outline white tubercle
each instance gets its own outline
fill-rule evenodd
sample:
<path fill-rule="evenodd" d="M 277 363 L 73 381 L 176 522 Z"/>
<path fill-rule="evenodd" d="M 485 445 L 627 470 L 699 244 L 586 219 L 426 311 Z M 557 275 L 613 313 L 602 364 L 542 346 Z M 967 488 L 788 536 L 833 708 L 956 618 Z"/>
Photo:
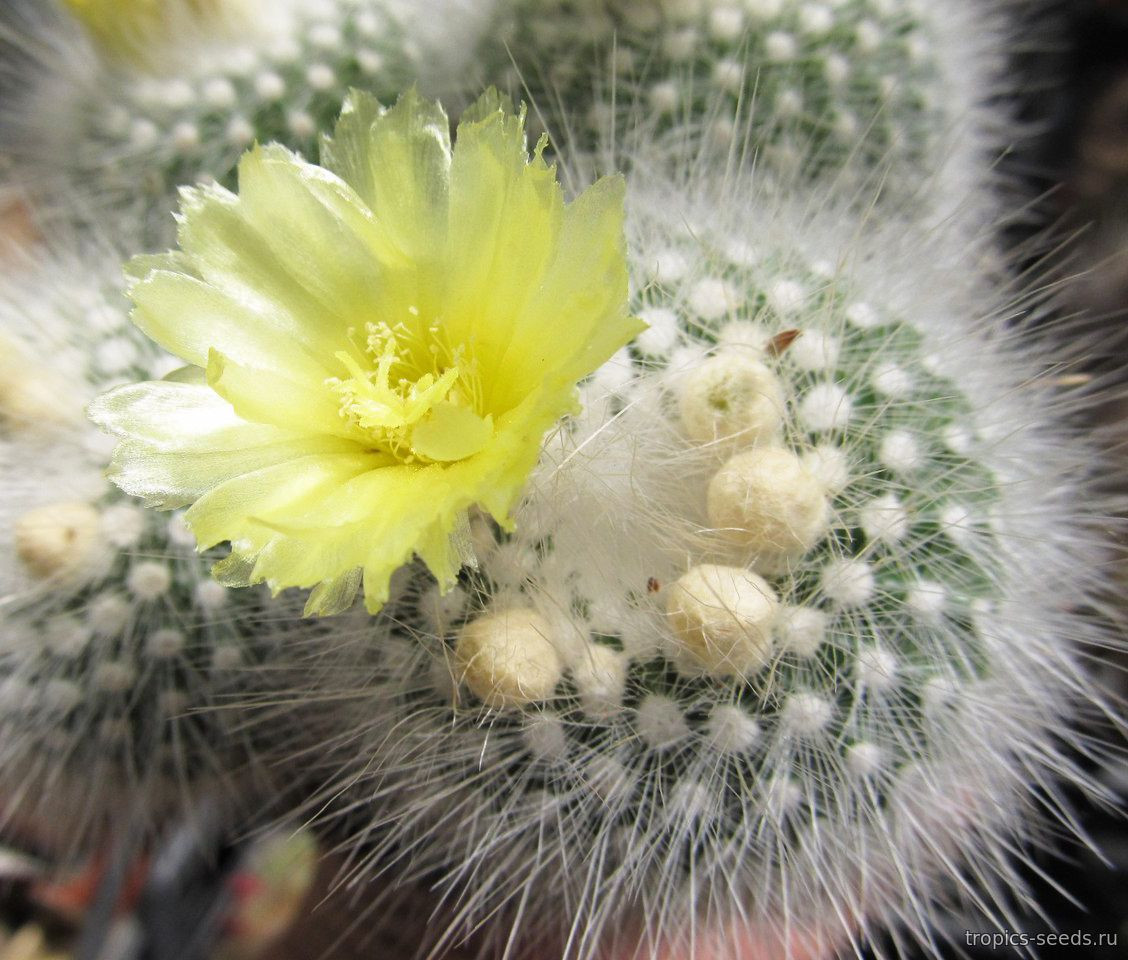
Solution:
<path fill-rule="evenodd" d="M 710 744 L 716 750 L 725 754 L 739 754 L 747 752 L 754 748 L 761 739 L 762 731 L 758 722 L 737 704 L 723 704 L 716 707 L 711 711 L 706 727 Z"/>
<path fill-rule="evenodd" d="M 126 549 L 137 545 L 144 534 L 147 522 L 146 515 L 140 507 L 130 503 L 117 503 L 103 509 L 100 519 L 100 528 L 103 535 L 113 546 Z"/>
<path fill-rule="evenodd" d="M 814 385 L 809 389 L 801 401 L 799 408 L 799 419 L 806 428 L 814 432 L 826 432 L 843 430 L 848 424 L 853 412 L 852 400 L 846 390 L 837 383 L 827 382 Z"/>
<path fill-rule="evenodd" d="M 570 669 L 584 712 L 588 717 L 598 720 L 608 719 L 622 710 L 627 673 L 627 660 L 624 655 L 606 645 L 589 644 Z"/>
<path fill-rule="evenodd" d="M 130 571 L 126 582 L 130 593 L 139 600 L 153 600 L 167 594 L 172 585 L 172 575 L 168 565 L 158 561 L 143 561 L 134 565 Z"/>
<path fill-rule="evenodd" d="M 677 701 L 663 694 L 651 693 L 643 698 L 636 710 L 635 719 L 639 736 L 653 750 L 663 750 L 672 747 L 684 740 L 690 735 L 690 730 L 681 707 Z"/>
<path fill-rule="evenodd" d="M 847 608 L 861 606 L 869 602 L 877 588 L 876 579 L 870 564 L 862 560 L 844 558 L 830 561 L 823 569 L 820 579 L 820 584 L 826 597 L 839 606 Z"/>
<path fill-rule="evenodd" d="M 824 612 L 816 608 L 799 606 L 787 606 L 781 612 L 777 622 L 779 638 L 783 651 L 808 660 L 816 656 L 825 641 L 830 617 Z"/>
<path fill-rule="evenodd" d="M 680 670 L 689 674 L 706 674 L 713 677 L 746 676 L 760 669 L 769 661 L 772 651 L 772 628 L 778 609 L 778 601 L 772 587 L 758 575 L 742 568 L 706 564 L 693 567 L 669 588 L 667 611 L 671 628 L 678 642 L 674 658 Z"/>
<path fill-rule="evenodd" d="M 809 691 L 799 691 L 791 694 L 784 703 L 781 718 L 786 729 L 791 733 L 802 737 L 815 735 L 823 731 L 833 718 L 833 706 L 826 698 L 817 693 Z"/>
<path fill-rule="evenodd" d="M 802 455 L 801 460 L 804 467 L 813 475 L 829 494 L 841 493 L 850 483 L 850 466 L 848 457 L 840 447 L 828 444 L 822 444 Z"/>

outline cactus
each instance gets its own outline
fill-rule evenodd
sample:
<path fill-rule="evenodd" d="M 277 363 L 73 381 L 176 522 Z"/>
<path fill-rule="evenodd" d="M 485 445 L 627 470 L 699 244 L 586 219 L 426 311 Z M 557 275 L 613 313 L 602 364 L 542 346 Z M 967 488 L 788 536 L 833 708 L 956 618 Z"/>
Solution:
<path fill-rule="evenodd" d="M 991 159 L 1013 140 L 1013 127 L 1001 105 L 988 101 L 1004 87 L 1003 39 L 1012 27 L 1004 4 L 930 3 L 913 0 L 655 0 L 509 0 L 494 35 L 502 40 L 484 46 L 482 77 L 531 102 L 554 139 L 565 145 L 570 158 L 596 145 L 659 142 L 682 158 L 700 159 L 702 150 L 743 163 L 754 162 L 788 184 L 821 176 L 835 181 L 835 191 L 869 202 L 881 190 L 941 217 L 986 181 Z M 628 148 L 614 157 L 617 164 L 632 151 Z"/>
<path fill-rule="evenodd" d="M 82 404 L 102 388 L 125 379 L 162 374 L 177 364 L 129 325 L 115 256 L 96 266 L 62 253 L 41 256 L 0 291 L 0 316 L 5 334 L 5 361 L 0 373 L 0 481 L 5 492 L 0 539 L 0 770 L 8 787 L 6 814 L 46 813 L 70 844 L 81 846 L 99 837 L 121 815 L 153 824 L 203 792 L 236 800 L 257 788 L 238 730 L 237 716 L 220 709 L 238 691 L 244 697 L 258 670 L 285 649 L 296 654 L 302 644 L 289 645 L 299 631 L 312 632 L 285 598 L 272 603 L 259 591 L 232 592 L 214 581 L 207 570 L 214 557 L 197 555 L 195 540 L 176 516 L 154 514 L 110 487 L 103 477 L 108 445 L 83 415 Z"/>
<path fill-rule="evenodd" d="M 586 410 L 549 441 L 510 534 L 480 517 L 471 524 L 478 564 L 445 596 L 420 568 L 406 572 L 389 609 L 315 689 L 297 687 L 291 747 L 307 757 L 318 747 L 304 736 L 309 715 L 321 718 L 316 743 L 342 746 L 325 754 L 325 789 L 311 800 L 324 826 L 367 867 L 435 878 L 451 909 L 439 939 L 448 943 L 486 925 L 485 956 L 528 948 L 576 958 L 700 947 L 719 934 L 716 956 L 734 956 L 743 937 L 858 944 L 872 927 L 903 927 L 909 939 L 929 940 L 929 919 L 960 900 L 1018 887 L 1012 856 L 1031 836 L 1054 769 L 1087 784 L 1053 742 L 1077 701 L 1098 700 L 1081 671 L 1082 646 L 1102 633 L 1077 612 L 1098 581 L 1087 561 L 1100 508 L 1086 482 L 1094 454 L 1062 418 L 1076 400 L 1043 384 L 1034 342 L 992 318 L 970 260 L 947 252 L 938 238 L 873 227 L 861 238 L 835 204 L 816 212 L 767 199 L 745 180 L 673 183 L 638 175 L 630 209 L 637 310 L 651 328 L 582 387 Z M 990 892 L 977 895 L 963 876 L 982 879 Z"/>
<path fill-rule="evenodd" d="M 9 138 L 24 158 L 24 177 L 47 191 L 65 191 L 66 205 L 57 211 L 67 220 L 97 220 L 104 233 L 113 217 L 145 247 L 162 246 L 172 239 L 176 187 L 209 179 L 233 185 L 235 161 L 253 143 L 279 142 L 315 157 L 318 134 L 331 126 L 350 87 L 370 89 L 388 101 L 413 83 L 441 87 L 473 45 L 472 37 L 482 13 L 457 0 L 441 0 L 425 9 L 406 10 L 392 0 L 301 0 L 269 5 L 252 1 L 240 5 L 241 18 L 214 23 L 206 18 L 191 31 L 176 33 L 171 23 L 159 49 L 176 67 L 157 70 L 149 58 L 98 55 L 106 41 L 94 49 L 71 23 L 69 48 L 61 66 L 53 60 L 9 124 L 16 128 Z M 428 37 L 427 22 L 436 19 L 459 38 L 460 47 Z"/>
<path fill-rule="evenodd" d="M 512 0 L 508 26 L 491 31 L 480 73 L 532 98 L 573 183 L 610 157 L 629 172 L 634 309 L 650 327 L 580 387 L 583 411 L 552 431 L 509 530 L 480 512 L 454 531 L 460 557 L 475 557 L 445 594 L 420 561 L 399 571 L 379 617 L 302 622 L 288 600 L 217 585 L 180 525 L 107 491 L 98 477 L 109 451 L 73 415 L 98 389 L 167 373 L 169 360 L 127 328 L 118 287 L 84 257 L 38 271 L 0 296 L 0 449 L 5 500 L 0 547 L 0 769 L 28 806 L 87 795 L 76 837 L 99 832 L 125 797 L 154 820 L 168 804 L 264 768 L 311 770 L 279 802 L 309 810 L 365 877 L 382 871 L 437 881 L 450 911 L 434 929 L 437 947 L 482 930 L 491 957 L 537 948 L 557 957 L 664 956 L 670 948 L 742 957 L 751 938 L 782 954 L 794 945 L 857 946 L 878 927 L 929 943 L 932 918 L 966 899 L 1004 917 L 1007 895 L 1025 896 L 1015 866 L 1051 814 L 1069 825 L 1052 778 L 1100 793 L 1058 742 L 1073 714 L 1108 708 L 1081 670 L 1088 644 L 1115 644 L 1086 606 L 1099 610 L 1103 461 L 1068 418 L 1091 399 L 1055 384 L 1035 331 L 1043 307 L 1035 295 L 1008 302 L 966 242 L 974 216 L 947 234 L 933 225 L 969 199 L 985 215 L 983 144 L 1008 121 L 978 100 L 995 82 L 996 12 L 902 0 L 674 2 Z M 351 83 L 389 94 L 431 70 L 410 25 L 377 0 L 299 2 L 277 32 L 219 47 L 194 34 L 167 75 L 130 59 L 130 45 L 96 57 L 82 40 L 76 70 L 24 103 L 25 154 L 40 167 L 37 185 L 64 184 L 63 219 L 111 221 L 136 249 L 170 237 L 173 187 L 211 177 L 231 186 L 235 158 L 250 141 L 277 139 L 310 155 Z M 323 263 L 278 286 L 306 303 L 307 286 L 366 266 L 363 244 L 333 257 L 346 202 L 316 209 Z M 872 204 L 878 189 L 912 200 L 922 181 L 922 224 L 894 219 L 912 207 Z M 399 265 L 391 243 L 378 246 L 392 277 Z M 147 264 L 190 271 L 176 254 Z M 209 186 L 188 196 L 235 203 Z M 268 271 L 287 244 L 272 233 Z M 513 275 L 524 236 L 506 247 Z M 531 353 L 551 354 L 550 330 Z"/>

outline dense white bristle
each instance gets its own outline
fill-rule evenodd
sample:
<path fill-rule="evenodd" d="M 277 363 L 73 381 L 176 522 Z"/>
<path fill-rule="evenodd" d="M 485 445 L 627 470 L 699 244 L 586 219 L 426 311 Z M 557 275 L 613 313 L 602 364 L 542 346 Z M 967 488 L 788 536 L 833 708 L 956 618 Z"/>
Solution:
<path fill-rule="evenodd" d="M 73 262 L 3 293 L 3 331 L 35 366 L 0 364 L 6 404 L 3 525 L 0 566 L 5 602 L 0 666 L 1 769 L 35 787 L 76 771 L 84 782 L 182 790 L 235 756 L 216 756 L 216 737 L 257 717 L 255 755 L 316 768 L 326 786 L 307 805 L 364 876 L 384 870 L 438 880 L 450 910 L 434 933 L 440 947 L 484 926 L 486 955 L 514 955 L 522 945 L 581 960 L 616 950 L 659 959 L 675 949 L 742 957 L 747 943 L 859 943 L 869 926 L 894 925 L 931 946 L 930 919 L 971 890 L 952 868 L 1021 897 L 1013 857 L 1037 832 L 1026 819 L 1039 804 L 1058 809 L 1051 774 L 1091 787 L 1056 743 L 1074 709 L 1104 708 L 1081 668 L 1089 644 L 1114 644 L 1080 609 L 1100 606 L 1106 503 L 1091 482 L 1102 461 L 1067 420 L 1083 401 L 1046 384 L 1033 324 L 1003 322 L 1039 305 L 1006 302 L 977 281 L 977 249 L 963 249 L 991 202 L 964 199 L 984 182 L 984 140 L 1008 122 L 980 106 L 997 84 L 997 16 L 967 2 L 537 3 L 516 6 L 517 34 L 496 31 L 491 80 L 512 75 L 560 141 L 578 151 L 565 175 L 577 184 L 608 155 L 632 172 L 629 227 L 635 310 L 653 326 L 580 387 L 586 410 L 550 435 L 511 535 L 476 516 L 471 527 L 479 564 L 445 597 L 418 567 L 399 576 L 387 614 L 373 622 L 344 617 L 315 637 L 288 608 L 211 581 L 182 525 L 110 497 L 98 477 L 106 455 L 80 417 L 85 392 L 167 371 L 168 361 L 127 331 L 113 285 L 81 289 L 90 267 Z M 73 73 L 52 75 L 20 117 L 32 161 L 77 193 L 93 170 L 95 207 L 136 197 L 149 236 L 165 236 L 170 185 L 229 173 L 232 159 L 257 136 L 309 148 L 353 76 L 390 93 L 429 62 L 424 39 L 388 30 L 382 4 L 332 0 L 261 45 L 237 44 L 171 78 L 109 73 L 73 35 Z M 808 489 L 799 506 L 770 483 L 756 485 L 756 509 L 716 524 L 708 489 L 733 456 L 738 451 L 781 450 Z M 746 570 L 742 586 L 767 584 L 753 616 L 735 599 L 719 623 L 703 609 L 723 594 L 714 577 L 692 615 L 669 598 L 692 570 Z M 475 49 L 442 3 L 412 12 L 446 51 Z M 865 219 L 893 195 L 919 200 L 932 228 Z M 747 391 L 694 390 L 718 364 L 758 372 Z M 830 173 L 839 195 L 787 193 L 809 173 Z M 935 224 L 965 205 L 973 209 L 947 237 Z M 97 821 L 114 803 L 100 791 L 83 809 Z M 598 53 L 601 83 L 579 63 Z M 29 462 L 52 467 L 30 482 Z"/>
<path fill-rule="evenodd" d="M 61 374 L 66 388 L 50 392 L 49 416 L 12 419 L 6 402 L 0 402 L 0 714 L 0 774 L 11 790 L 7 817 L 33 812 L 47 818 L 60 843 L 80 845 L 96 841 L 115 820 L 127 815 L 153 825 L 206 792 L 240 799 L 251 784 L 233 789 L 250 762 L 234 732 L 239 716 L 216 709 L 235 690 L 246 690 L 286 636 L 298 638 L 319 629 L 296 619 L 297 610 L 284 598 L 269 608 L 258 590 L 234 594 L 209 578 L 208 563 L 179 519 L 151 511 L 111 491 L 102 475 L 109 455 L 103 437 L 83 416 L 83 404 L 114 383 L 161 374 L 168 359 L 130 325 L 120 286 L 120 255 L 88 239 L 83 258 L 66 248 L 29 253 L 0 286 L 0 328 L 13 364 L 0 371 L 0 379 L 18 374 L 51 383 Z M 108 344 L 129 360 L 112 366 L 100 362 L 98 346 Z"/>
<path fill-rule="evenodd" d="M 163 31 L 140 46 L 148 56 L 107 59 L 63 10 L 44 10 L 34 19 L 15 11 L 4 15 L 5 37 L 27 60 L 21 95 L 9 97 L 0 111 L 0 132 L 20 179 L 46 213 L 67 224 L 94 222 L 102 232 L 111 224 L 147 247 L 165 246 L 173 237 L 177 187 L 212 180 L 234 185 L 236 160 L 250 143 L 279 141 L 317 160 L 317 135 L 331 126 L 350 87 L 367 88 L 389 102 L 415 82 L 433 96 L 461 86 L 467 60 L 489 18 L 493 4 L 451 0 L 405 3 L 395 0 L 245 0 L 246 16 L 233 25 L 230 17 L 205 17 L 187 24 L 174 17 Z"/>
<path fill-rule="evenodd" d="M 654 958 L 719 940 L 719 956 L 739 956 L 750 935 L 856 943 L 871 926 L 892 925 L 929 945 L 931 919 L 965 896 L 1022 895 L 1013 853 L 1039 836 L 1034 810 L 1055 773 L 1100 792 L 1059 749 L 1057 736 L 1075 710 L 1108 709 L 1082 669 L 1090 644 L 1116 644 L 1083 606 L 1098 608 L 1103 576 L 1090 558 L 1108 554 L 1101 517 L 1113 507 L 1091 484 L 1103 461 L 1069 419 L 1088 400 L 1042 380 L 1062 357 L 1044 357 L 1032 326 L 1007 324 L 1020 308 L 1038 316 L 1038 303 L 997 298 L 980 282 L 963 234 L 852 220 L 850 201 L 791 202 L 748 175 L 693 174 L 672 183 L 638 154 L 627 228 L 638 275 L 635 309 L 678 322 L 678 346 L 664 359 L 645 338 L 582 389 L 587 409 L 551 436 L 510 534 L 480 529 L 479 568 L 464 573 L 465 609 L 447 625 L 424 611 L 431 587 L 414 585 L 373 629 L 395 643 L 395 656 L 380 654 L 381 640 L 339 652 L 341 664 L 323 673 L 324 690 L 299 687 L 292 697 L 299 718 L 324 714 L 320 749 L 295 732 L 295 749 L 321 750 L 327 788 L 314 802 L 325 826 L 366 870 L 442 877 L 449 910 L 438 941 L 452 942 L 483 925 L 489 954 L 532 945 L 583 960 L 616 947 Z M 828 529 L 807 551 L 762 569 L 758 552 L 719 534 L 709 522 L 706 491 L 733 451 L 710 437 L 686 433 L 680 391 L 717 356 L 754 358 L 782 383 L 782 442 L 818 480 L 829 502 Z M 566 668 L 552 693 L 524 706 L 493 709 L 471 685 L 432 683 L 459 628 L 499 602 L 527 602 L 554 625 L 546 633 Z M 681 577 L 701 563 L 753 568 L 780 598 L 765 665 L 685 658 L 686 637 L 667 603 Z M 731 292 L 731 307 L 712 319 L 682 306 L 702 283 Z M 788 354 L 804 337 L 838 346 L 832 361 L 814 366 Z M 677 264 L 676 278 L 647 284 L 657 262 Z M 805 290 L 781 311 L 780 282 Z M 953 874 L 954 863 L 982 881 L 975 891 Z M 772 352 L 767 341 L 797 329 L 800 337 Z M 953 450 L 953 429 L 979 438 Z M 754 244 L 760 257 L 731 257 Z"/>
<path fill-rule="evenodd" d="M 727 163 L 753 163 L 789 181 L 827 174 L 841 196 L 856 189 L 858 200 L 911 205 L 916 218 L 942 222 L 957 213 L 977 231 L 999 215 L 991 190 L 993 164 L 1018 133 L 1003 104 L 1009 85 L 1006 52 L 1023 13 L 1017 0 L 983 3 L 972 0 L 856 0 L 843 4 L 802 3 L 796 0 L 764 5 L 712 0 L 683 4 L 668 0 L 502 0 L 498 27 L 483 46 L 481 71 L 474 79 L 508 88 L 515 97 L 528 100 L 557 143 L 571 155 L 612 143 L 620 163 L 630 158 L 631 143 L 661 141 L 685 162 L 697 162 L 702 146 Z"/>

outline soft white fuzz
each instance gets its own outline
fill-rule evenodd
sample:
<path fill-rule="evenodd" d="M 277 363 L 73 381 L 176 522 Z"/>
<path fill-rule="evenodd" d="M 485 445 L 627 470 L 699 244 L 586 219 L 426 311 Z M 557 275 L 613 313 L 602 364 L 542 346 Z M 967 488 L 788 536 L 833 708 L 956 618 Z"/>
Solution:
<path fill-rule="evenodd" d="M 478 566 L 464 572 L 465 609 L 444 624 L 419 613 L 430 588 L 419 572 L 363 645 L 340 644 L 318 691 L 298 679 L 264 726 L 276 735 L 291 710 L 293 753 L 320 759 L 326 786 L 310 805 L 355 857 L 357 877 L 383 870 L 439 878 L 450 909 L 435 931 L 443 944 L 482 928 L 489 956 L 527 948 L 587 960 L 616 945 L 650 958 L 721 936 L 720 955 L 737 957 L 751 933 L 858 943 L 868 929 L 888 925 L 929 946 L 933 920 L 965 896 L 1002 922 L 1008 896 L 1024 896 L 1015 868 L 1048 815 L 1069 823 L 1052 782 L 1056 774 L 1100 793 L 1063 751 L 1060 738 L 1075 713 L 1108 709 L 1082 669 L 1091 645 L 1117 643 L 1101 624 L 1109 503 L 1100 492 L 1101 456 L 1071 419 L 1091 398 L 1054 382 L 1062 351 L 1041 352 L 1037 302 L 995 297 L 977 278 L 978 249 L 964 249 L 963 236 L 857 219 L 850 202 L 785 202 L 748 173 L 663 179 L 667 166 L 637 154 L 628 216 L 638 310 L 667 324 L 581 387 L 585 410 L 550 438 L 510 535 L 474 518 Z M 536 611 L 538 664 L 559 662 L 564 672 L 551 693 L 494 698 L 497 681 L 461 683 L 457 637 L 496 609 Z M 686 430 L 685 384 L 752 363 L 770 372 L 779 392 L 779 434 L 766 443 L 725 430 Z M 737 544 L 710 517 L 710 485 L 731 460 L 765 467 L 764 493 L 742 500 Z M 738 410 L 748 392 L 724 389 L 724 405 Z M 726 289 L 724 311 L 696 291 Z M 764 541 L 786 549 L 762 565 Z M 304 730 L 319 717 L 317 745 Z M 819 347 L 793 354 L 807 336 Z"/>
<path fill-rule="evenodd" d="M 369 89 L 389 103 L 415 82 L 431 96 L 461 88 L 467 63 L 488 20 L 493 0 L 246 0 L 248 14 L 239 30 L 226 29 L 223 22 L 170 26 L 156 64 L 104 59 L 79 28 L 60 10 L 46 23 L 29 23 L 12 13 L 7 31 L 29 60 L 23 91 L 0 107 L 0 134 L 23 182 L 35 188 L 37 202 L 66 223 L 95 221 L 103 232 L 109 223 L 126 232 L 132 243 L 160 247 L 172 242 L 178 186 L 216 179 L 233 186 L 235 161 L 253 143 L 281 142 L 316 160 L 318 135 L 330 128 L 350 87 Z"/>
<path fill-rule="evenodd" d="M 300 620 L 286 598 L 267 607 L 260 591 L 229 591 L 210 578 L 208 565 L 178 519 L 146 510 L 112 490 L 102 476 L 109 452 L 101 434 L 84 417 L 83 404 L 115 382 L 162 375 L 175 366 L 128 323 L 117 252 L 87 240 L 83 258 L 65 250 L 29 254 L 0 282 L 0 330 L 24 380 L 41 390 L 43 415 L 28 416 L 28 406 L 0 403 L 0 738 L 0 774 L 8 788 L 5 816 L 35 813 L 51 825 L 56 841 L 77 846 L 94 842 L 120 817 L 156 824 L 204 794 L 238 800 L 254 796 L 238 713 L 219 709 L 237 694 L 240 700 L 291 638 L 290 655 L 303 656 L 300 640 L 324 629 Z"/>

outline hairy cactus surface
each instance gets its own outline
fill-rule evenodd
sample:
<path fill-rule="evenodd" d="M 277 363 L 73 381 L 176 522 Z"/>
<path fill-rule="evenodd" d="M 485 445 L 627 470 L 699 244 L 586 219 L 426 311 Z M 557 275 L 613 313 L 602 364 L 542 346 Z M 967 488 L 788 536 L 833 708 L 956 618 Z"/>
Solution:
<path fill-rule="evenodd" d="M 391 607 L 316 690 L 297 687 L 300 721 L 288 746 L 309 758 L 304 717 L 338 713 L 316 737 L 341 749 L 325 752 L 326 787 L 312 807 L 369 868 L 437 877 L 451 904 L 444 936 L 454 941 L 491 919 L 488 951 L 536 948 L 582 957 L 700 945 L 712 930 L 725 957 L 751 936 L 766 942 L 858 943 L 871 927 L 892 926 L 927 941 L 930 918 L 966 897 L 1002 904 L 1016 882 L 1012 857 L 1039 830 L 1026 819 L 1055 802 L 1050 773 L 1070 766 L 1053 741 L 1077 701 L 1093 697 L 1081 668 L 1086 645 L 1102 635 L 1076 608 L 1095 594 L 1098 502 L 1087 486 L 1094 456 L 1062 417 L 1075 401 L 1043 381 L 1034 345 L 994 315 L 967 264 L 936 239 L 879 229 L 854 233 L 835 206 L 817 211 L 763 199 L 746 178 L 671 183 L 639 175 L 629 210 L 637 310 L 651 327 L 583 386 L 585 409 L 550 440 L 509 534 L 480 518 L 471 525 L 478 563 L 444 596 L 420 569 L 404 573 Z"/>
<path fill-rule="evenodd" d="M 0 662 L 0 826 L 46 813 L 78 847 L 124 818 L 155 822 L 216 792 L 308 818 L 344 856 L 348 882 L 426 882 L 443 899 L 424 952 L 475 939 L 488 958 L 824 957 L 884 930 L 936 952 L 935 919 L 965 903 L 1005 927 L 1025 860 L 1049 831 L 1074 829 L 1059 781 L 1106 800 L 1070 746 L 1099 761 L 1108 747 L 1071 733 L 1075 719 L 1116 712 L 1083 670 L 1095 648 L 1123 646 L 1107 626 L 1108 463 L 1075 421 L 1103 384 L 1062 376 L 1085 345 L 1047 347 L 1048 296 L 1006 283 L 986 231 L 997 219 L 989 159 L 1012 134 L 1000 65 L 1014 0 L 426 0 L 59 1 L 38 26 L 3 30 L 40 69 L 0 109 L 6 178 L 82 255 L 46 249 L 0 283 Z M 450 115 L 413 89 L 452 91 Z"/>
<path fill-rule="evenodd" d="M 92 12 L 94 45 L 72 24 L 61 64 L 52 58 L 29 95 L 8 108 L 7 122 L 18 139 L 14 152 L 24 155 L 27 178 L 41 183 L 65 219 L 116 218 L 145 245 L 163 245 L 171 239 L 177 186 L 211 180 L 233 185 L 237 158 L 254 143 L 279 142 L 314 157 L 319 133 L 330 128 L 350 87 L 371 90 L 388 102 L 408 86 L 443 87 L 472 49 L 482 12 L 459 0 L 409 6 L 394 0 L 291 0 L 271 4 L 249 0 L 237 5 L 188 5 L 179 17 L 135 23 L 143 14 L 154 15 L 149 5 L 119 10 L 109 39 L 99 11 Z M 143 31 L 148 43 L 106 46 L 111 38 L 120 38 L 130 24 Z M 431 21 L 439 21 L 449 33 L 437 37 Z"/>
<path fill-rule="evenodd" d="M 203 792 L 228 793 L 250 774 L 234 716 L 221 708 L 303 627 L 285 598 L 268 606 L 263 591 L 230 591 L 211 579 L 208 569 L 215 556 L 197 554 L 195 541 L 178 516 L 156 514 L 113 489 L 104 478 L 108 446 L 81 408 L 99 389 L 126 379 L 164 374 L 177 364 L 129 325 L 116 258 L 98 265 L 64 254 L 39 256 L 0 290 L 5 352 L 0 378 L 0 476 L 5 494 L 0 523 L 0 766 L 6 786 L 5 815 L 48 814 L 66 843 L 82 844 L 100 835 L 115 817 L 154 822 Z"/>
<path fill-rule="evenodd" d="M 515 0 L 503 5 L 495 42 L 485 46 L 483 76 L 533 103 L 542 122 L 572 152 L 628 138 L 662 143 L 680 157 L 699 157 L 701 150 L 772 170 L 789 182 L 821 175 L 837 180 L 840 195 L 855 189 L 861 201 L 871 201 L 880 188 L 933 210 L 950 212 L 951 205 L 965 199 L 970 183 L 983 183 L 991 160 L 1008 142 L 1005 107 L 987 102 L 1004 88 L 1003 39 L 1011 28 L 1006 3 L 969 4 L 957 1 L 933 4 L 911 0 L 747 0 Z"/>

